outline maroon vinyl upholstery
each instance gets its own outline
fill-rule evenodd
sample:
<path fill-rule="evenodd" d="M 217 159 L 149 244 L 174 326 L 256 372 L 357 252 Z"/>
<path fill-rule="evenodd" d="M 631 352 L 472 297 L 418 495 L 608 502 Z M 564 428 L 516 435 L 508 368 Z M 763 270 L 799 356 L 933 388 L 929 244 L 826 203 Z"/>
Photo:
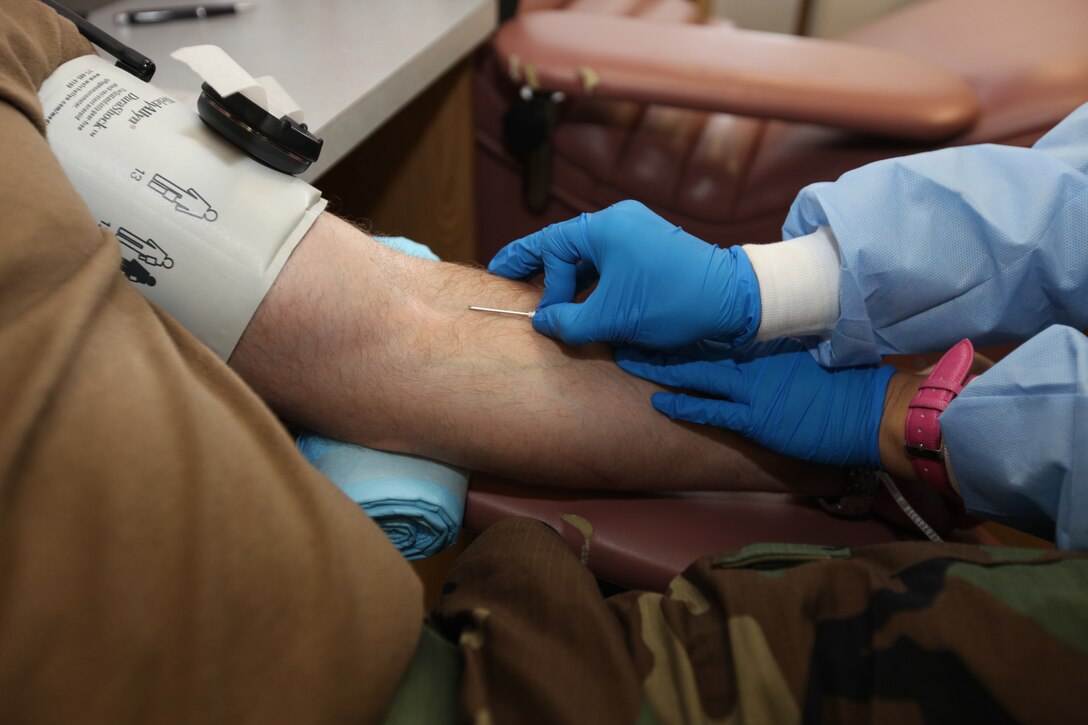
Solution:
<path fill-rule="evenodd" d="M 476 90 L 478 191 L 481 261 L 486 261 L 504 243 L 550 223 L 627 198 L 637 198 L 701 238 L 722 244 L 777 240 L 788 207 L 799 189 L 811 182 L 835 179 L 844 172 L 874 160 L 943 146 L 985 142 L 1028 145 L 1088 98 L 1088 49 L 1081 32 L 1088 24 L 1088 3 L 1078 0 L 923 0 L 835 40 L 837 45 L 879 49 L 907 69 L 907 58 L 961 80 L 974 96 L 978 111 L 959 131 L 937 143 L 905 140 L 890 127 L 888 136 L 850 131 L 827 124 L 837 108 L 847 118 L 841 97 L 819 110 L 819 99 L 831 93 L 798 94 L 797 109 L 782 108 L 792 95 L 751 92 L 699 103 L 693 92 L 670 94 L 668 103 L 652 103 L 653 77 L 641 88 L 635 87 L 638 74 L 616 80 L 633 100 L 573 93 L 560 105 L 548 204 L 540 214 L 530 212 L 520 198 L 521 166 L 504 143 L 501 117 L 516 97 L 526 63 L 535 64 L 537 81 L 561 75 L 559 58 L 572 67 L 605 62 L 608 18 L 623 20 L 615 28 L 635 32 L 631 25 L 645 25 L 648 36 L 662 41 L 640 43 L 649 59 L 682 68 L 684 46 L 692 54 L 696 42 L 684 43 L 683 27 L 701 23 L 694 5 L 683 0 L 522 1 L 519 14 L 500 29 L 497 43 L 480 55 Z M 751 62 L 753 55 L 812 49 L 794 39 L 741 31 L 725 26 L 694 28 L 700 49 L 707 44 L 706 34 L 721 33 L 721 55 L 703 59 L 716 74 L 728 71 L 730 58 L 739 58 L 735 74 L 768 65 Z M 708 113 L 704 107 L 742 101 L 744 113 Z M 578 55 L 571 38 L 589 24 L 584 58 Z M 824 78 L 866 70 L 849 65 L 827 69 Z M 546 47 L 545 29 L 567 41 Z M 569 16 L 569 33 L 555 27 L 558 16 Z M 811 118 L 820 123 L 787 122 L 778 118 Z M 547 23 L 531 23 L 533 13 L 547 15 Z M 902 83 L 889 68 L 888 85 Z M 521 67 L 511 69 L 510 57 L 515 55 Z M 653 35 L 654 25 L 671 29 Z M 602 69 L 599 89 L 609 80 Z"/>
<path fill-rule="evenodd" d="M 597 577 L 624 587 L 664 591 L 670 580 L 699 556 L 762 542 L 853 546 L 922 538 L 918 531 L 906 526 L 893 526 L 881 517 L 841 518 L 826 513 L 816 501 L 783 494 L 757 493 L 664 493 L 655 495 L 576 491 L 519 484 L 474 474 L 468 496 L 464 524 L 470 531 L 480 531 L 503 518 L 530 515 L 557 530 Z M 999 543 L 982 528 L 954 529 L 946 538 L 956 541 L 992 544 Z"/>

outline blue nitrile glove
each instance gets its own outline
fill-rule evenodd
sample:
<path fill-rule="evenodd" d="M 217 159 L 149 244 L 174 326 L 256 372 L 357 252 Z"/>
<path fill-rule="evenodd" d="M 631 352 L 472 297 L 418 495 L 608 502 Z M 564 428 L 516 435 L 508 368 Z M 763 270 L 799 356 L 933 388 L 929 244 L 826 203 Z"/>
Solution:
<path fill-rule="evenodd" d="M 760 322 L 759 285 L 746 254 L 738 247 L 723 249 L 694 237 L 634 201 L 623 201 L 606 209 L 552 225 L 503 247 L 489 264 L 490 272 L 518 280 L 545 271 L 545 290 L 532 324 L 537 331 L 571 344 L 600 341 L 625 343 L 657 348 L 674 348 L 710 338 L 740 343 L 754 337 Z M 583 303 L 571 303 L 578 289 L 578 276 L 587 266 L 600 277 L 596 287 Z"/>
<path fill-rule="evenodd" d="M 719 343 L 707 342 L 673 354 L 649 352 L 632 348 L 616 350 L 616 362 L 627 372 L 658 383 L 716 397 L 711 398 L 659 391 L 652 396 L 653 407 L 674 419 L 712 425 L 736 431 L 767 448 L 795 458 L 839 466 L 880 467 L 878 436 L 887 385 L 895 370 L 890 365 L 832 369 L 822 367 L 801 344 L 789 338 L 732 349 Z"/>

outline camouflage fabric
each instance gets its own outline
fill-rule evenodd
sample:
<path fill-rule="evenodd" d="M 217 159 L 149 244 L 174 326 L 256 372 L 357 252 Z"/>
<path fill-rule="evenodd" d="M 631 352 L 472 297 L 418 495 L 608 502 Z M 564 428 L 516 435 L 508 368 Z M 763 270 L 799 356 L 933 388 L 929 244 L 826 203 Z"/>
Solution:
<path fill-rule="evenodd" d="M 558 536 L 540 522 L 513 518 L 488 529 L 462 556 L 450 574 L 445 597 L 431 618 L 461 649 L 464 659 L 460 719 L 476 723 L 540 723 L 1061 722 L 1080 720 L 1082 687 L 1088 682 L 1088 556 L 1073 553 L 918 542 L 878 545 L 850 550 L 816 546 L 759 545 L 698 560 L 672 582 L 667 593 L 629 592 L 604 599 L 591 575 Z"/>

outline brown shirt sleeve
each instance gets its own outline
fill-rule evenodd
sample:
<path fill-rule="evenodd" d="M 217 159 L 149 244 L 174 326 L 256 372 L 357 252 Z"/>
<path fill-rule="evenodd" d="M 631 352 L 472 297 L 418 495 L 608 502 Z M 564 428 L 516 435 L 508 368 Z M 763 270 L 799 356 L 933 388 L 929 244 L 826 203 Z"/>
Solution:
<path fill-rule="evenodd" d="M 98 227 L 48 148 L 36 93 L 41 82 L 63 61 L 92 51 L 72 25 L 35 0 L 5 0 L 0 6 L 0 267 L 0 713 L 11 722 L 293 722 L 368 722 L 380 718 L 413 652 L 422 620 L 421 585 L 375 524 L 302 460 L 282 427 L 256 396 L 206 348 L 139 295 L 121 275 L 117 241 Z"/>

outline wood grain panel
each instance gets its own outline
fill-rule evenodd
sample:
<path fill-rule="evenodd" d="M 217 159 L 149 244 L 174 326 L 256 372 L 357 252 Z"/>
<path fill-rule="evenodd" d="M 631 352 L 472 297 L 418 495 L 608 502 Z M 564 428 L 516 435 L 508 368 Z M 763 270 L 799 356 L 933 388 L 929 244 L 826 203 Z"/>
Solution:
<path fill-rule="evenodd" d="M 476 238 L 474 191 L 473 120 L 471 97 L 472 63 L 468 57 L 449 71 L 314 183 L 330 201 L 329 210 L 369 227 L 373 233 L 405 236 L 430 246 L 444 261 L 469 262 L 475 258 Z"/>

